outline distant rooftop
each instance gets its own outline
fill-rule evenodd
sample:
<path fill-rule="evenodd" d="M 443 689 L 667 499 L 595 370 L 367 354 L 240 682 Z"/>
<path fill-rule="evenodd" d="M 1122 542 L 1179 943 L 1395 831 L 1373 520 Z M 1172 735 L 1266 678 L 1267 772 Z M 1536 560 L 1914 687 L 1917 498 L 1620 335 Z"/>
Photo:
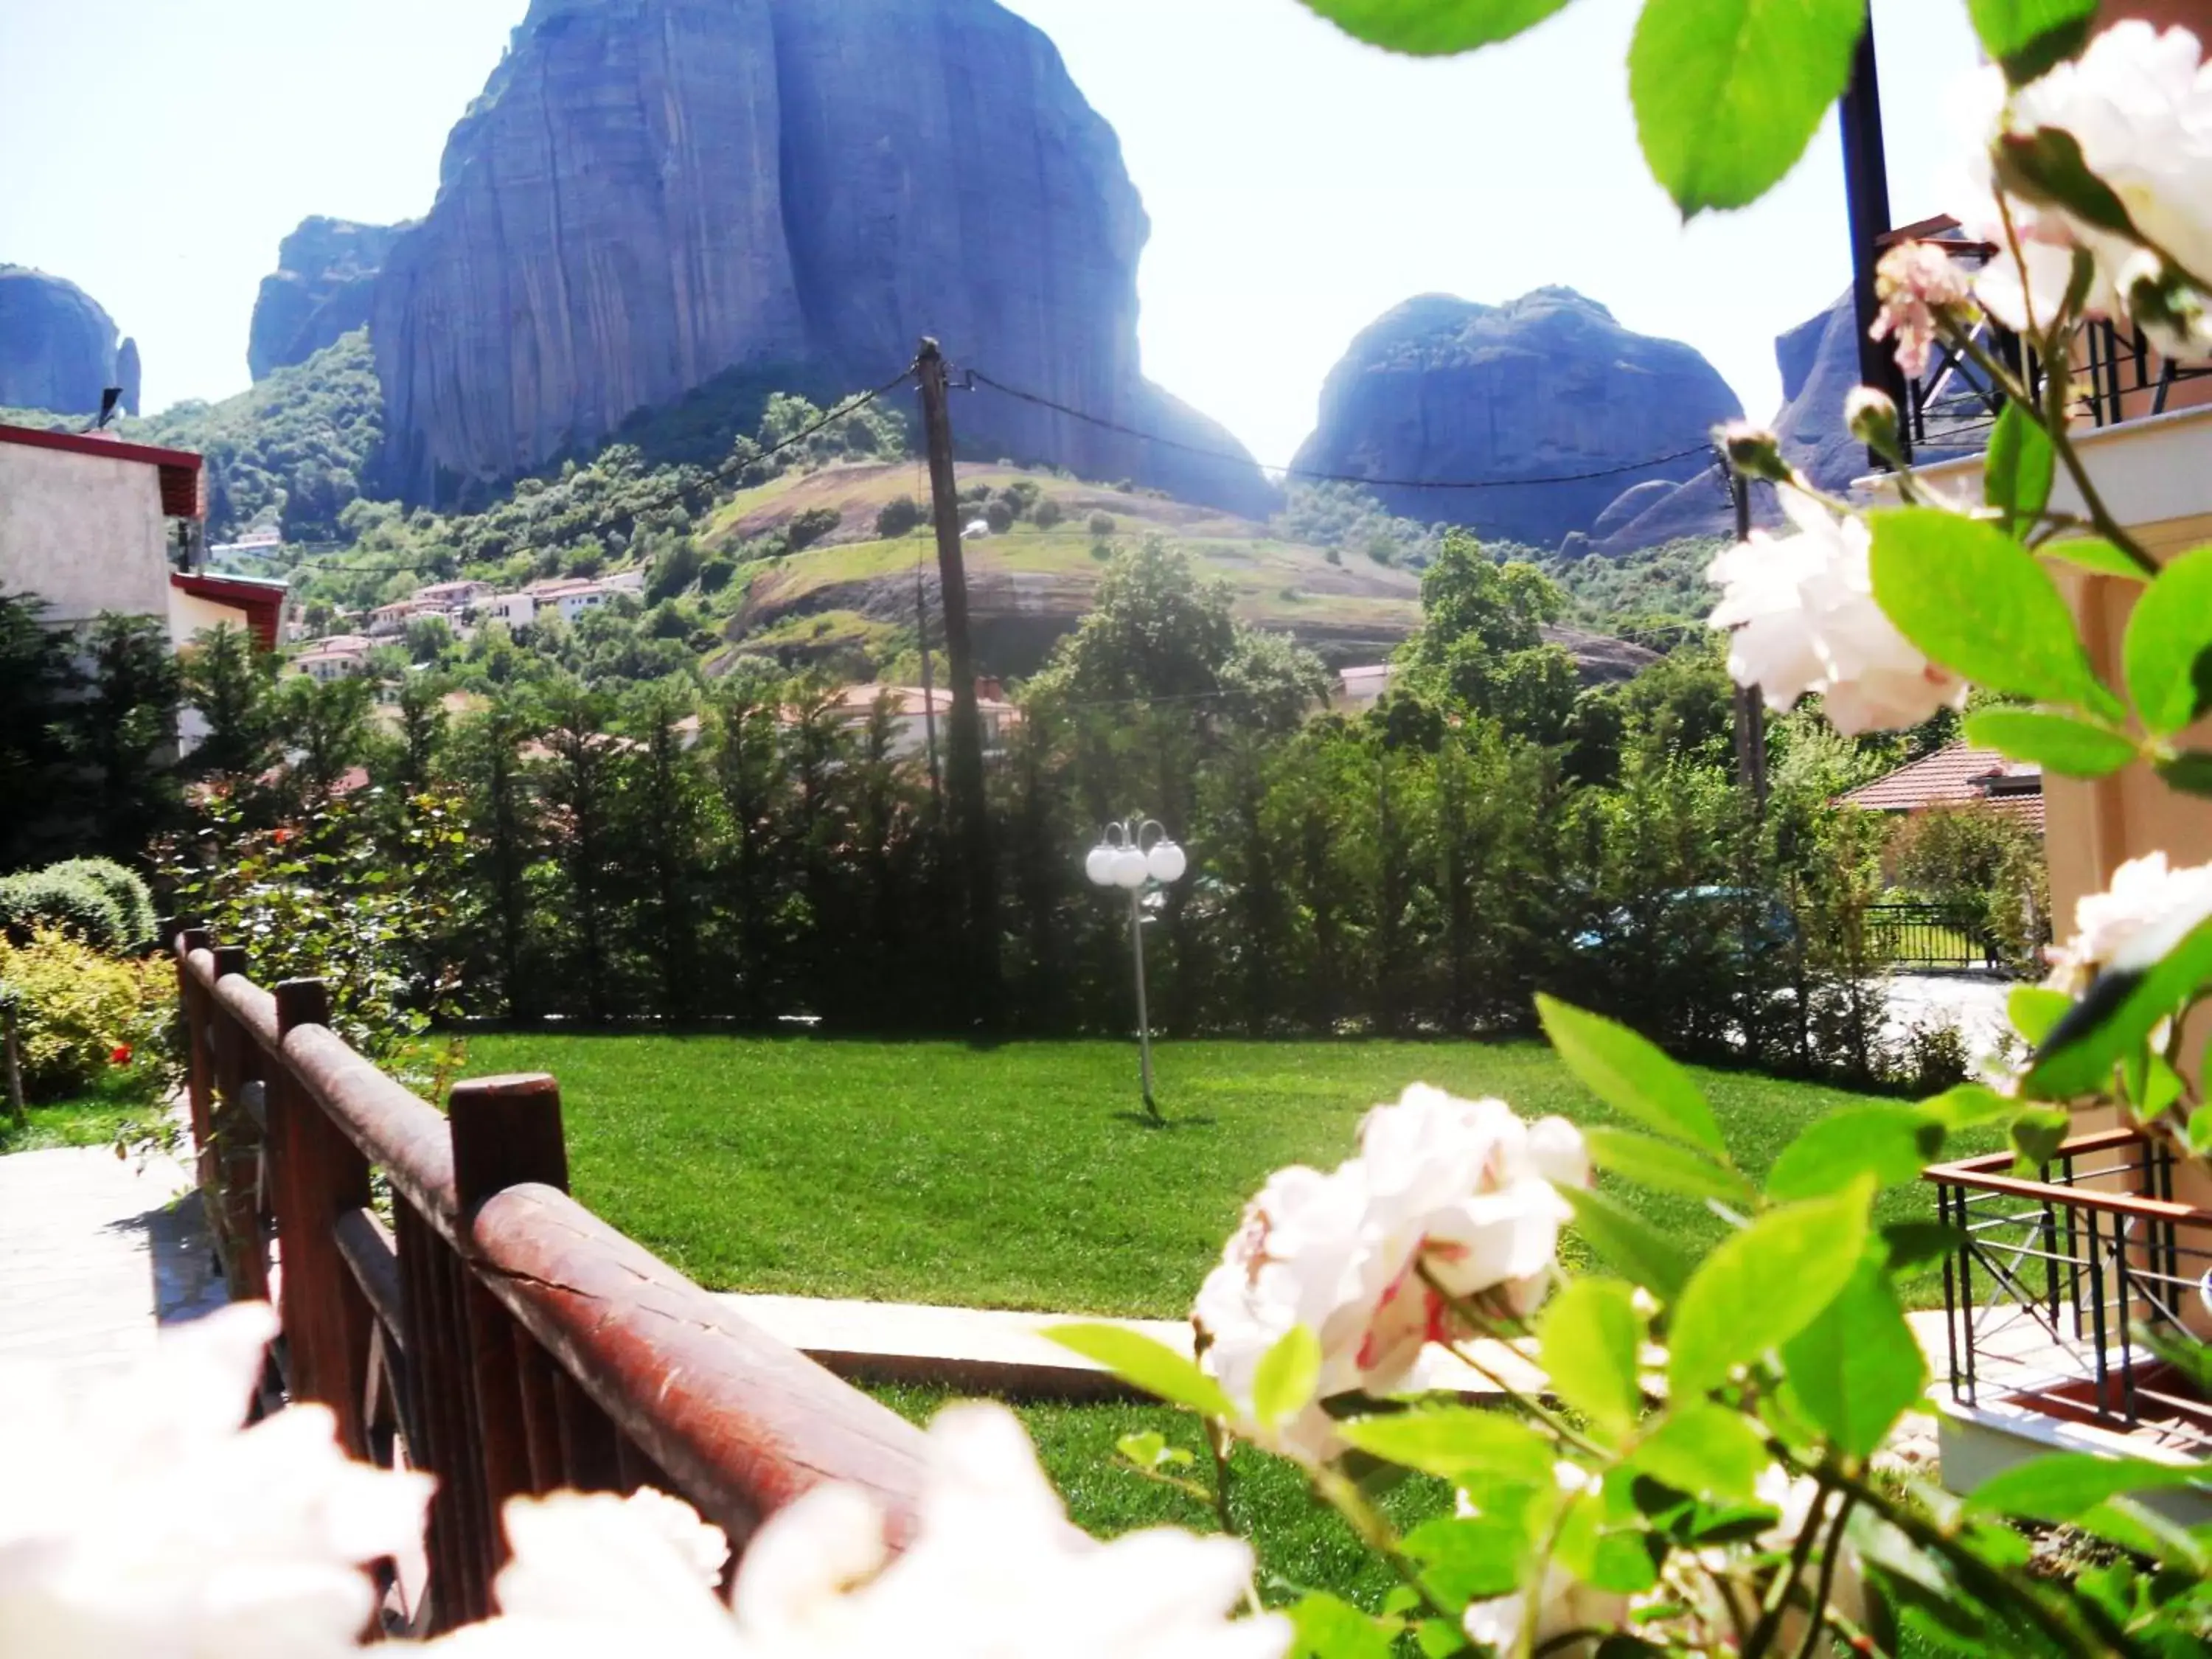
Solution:
<path fill-rule="evenodd" d="M 1846 793 L 1839 800 L 1871 811 L 1908 813 L 1937 806 L 1985 801 L 2018 813 L 2040 831 L 2044 817 L 2040 767 L 2033 763 L 2013 761 L 1995 750 L 1956 743 Z"/>

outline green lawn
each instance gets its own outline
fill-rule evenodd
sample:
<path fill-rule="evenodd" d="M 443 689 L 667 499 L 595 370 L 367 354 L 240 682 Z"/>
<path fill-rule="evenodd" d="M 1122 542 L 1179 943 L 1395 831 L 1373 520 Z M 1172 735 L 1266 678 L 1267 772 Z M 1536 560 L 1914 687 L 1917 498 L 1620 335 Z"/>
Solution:
<path fill-rule="evenodd" d="M 1159 1096 L 1170 1125 L 1155 1130 L 1137 1115 L 1133 1050 L 1107 1042 L 1016 1043 L 986 1051 L 945 1042 L 484 1035 L 469 1042 L 469 1073 L 549 1070 L 561 1080 L 575 1192 L 584 1203 L 712 1288 L 1117 1315 L 1182 1317 L 1247 1200 L 1273 1169 L 1297 1161 L 1328 1167 L 1350 1154 L 1359 1115 L 1418 1079 L 1468 1095 L 1498 1094 L 1528 1116 L 1555 1111 L 1589 1123 L 1608 1117 L 1539 1043 L 1176 1042 L 1158 1051 Z M 1865 1101 L 1847 1092 L 1739 1073 L 1699 1073 L 1740 1161 L 1756 1176 L 1805 1124 Z M 1625 1195 L 1676 1237 L 1711 1242 L 1724 1224 L 1694 1201 L 1627 1188 Z M 1909 1182 L 1882 1195 L 1882 1218 L 1933 1218 L 1928 1188 Z M 1940 1281 L 1924 1277 L 1916 1299 L 1929 1300 Z"/>
<path fill-rule="evenodd" d="M 27 1106 L 28 1128 L 19 1127 L 3 1101 L 0 1099 L 0 1154 L 66 1146 L 112 1146 L 124 1132 L 148 1128 L 156 1117 L 140 1096 L 129 1089 L 94 1089 L 67 1100 Z"/>

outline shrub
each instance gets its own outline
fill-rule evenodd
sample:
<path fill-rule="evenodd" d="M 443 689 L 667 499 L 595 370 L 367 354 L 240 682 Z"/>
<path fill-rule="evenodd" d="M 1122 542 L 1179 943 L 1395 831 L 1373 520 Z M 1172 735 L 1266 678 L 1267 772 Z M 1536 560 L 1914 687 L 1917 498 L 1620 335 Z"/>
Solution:
<path fill-rule="evenodd" d="M 136 961 L 109 957 L 58 927 L 41 923 L 21 943 L 0 937 L 0 992 L 15 1003 L 19 1056 L 27 1097 L 34 1100 L 58 1098 L 81 1091 L 113 1068 L 124 1068 L 157 1097 L 163 1081 L 156 1036 L 173 996 L 173 972 L 158 957 Z"/>
<path fill-rule="evenodd" d="M 1116 522 L 1112 516 L 1103 512 L 1096 512 L 1088 520 L 1088 532 L 1094 538 L 1102 538 L 1112 536 L 1117 528 Z"/>
<path fill-rule="evenodd" d="M 985 520 L 994 534 L 1003 534 L 1010 530 L 1016 520 L 1016 514 L 1010 504 L 1001 500 L 994 500 L 988 504 L 985 509 Z"/>
<path fill-rule="evenodd" d="M 157 923 L 152 895 L 146 883 L 132 871 L 110 859 L 78 857 L 51 866 L 43 873 L 51 876 L 76 876 L 103 891 L 112 900 L 125 927 L 121 947 L 129 951 L 153 943 Z"/>
<path fill-rule="evenodd" d="M 788 550 L 794 552 L 813 544 L 836 529 L 842 522 L 842 512 L 833 508 L 818 507 L 806 509 L 795 515 L 785 527 L 785 539 Z"/>
<path fill-rule="evenodd" d="M 902 537 L 909 533 L 922 523 L 924 516 L 921 505 L 910 495 L 900 495 L 885 503 L 878 514 L 875 528 L 878 538 L 888 539 Z"/>
<path fill-rule="evenodd" d="M 1055 499 L 1047 495 L 1036 502 L 1030 514 L 1033 522 L 1041 529 L 1049 530 L 1062 521 L 1066 515 L 1064 507 Z"/>
<path fill-rule="evenodd" d="M 717 592 L 727 586 L 736 573 L 736 562 L 726 555 L 719 555 L 701 565 L 697 580 L 702 593 L 709 594 Z"/>
<path fill-rule="evenodd" d="M 991 486 L 988 484 L 976 484 L 960 489 L 957 498 L 962 506 L 976 506 L 988 501 L 994 493 Z"/>
<path fill-rule="evenodd" d="M 51 867 L 0 879 L 0 932 L 21 940 L 41 927 L 64 930 L 96 950 L 117 953 L 126 948 L 132 924 L 109 890 L 79 873 Z"/>
<path fill-rule="evenodd" d="M 1041 495 L 1041 487 L 1033 480 L 1021 479 L 1006 487 L 1000 494 L 1000 499 L 1006 504 L 1017 520 L 1028 516 L 1036 505 Z"/>

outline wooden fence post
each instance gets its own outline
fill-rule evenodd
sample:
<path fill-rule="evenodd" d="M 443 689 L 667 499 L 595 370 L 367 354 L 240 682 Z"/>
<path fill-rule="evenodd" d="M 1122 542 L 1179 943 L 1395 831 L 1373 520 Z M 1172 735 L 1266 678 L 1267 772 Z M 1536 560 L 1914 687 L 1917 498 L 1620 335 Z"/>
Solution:
<path fill-rule="evenodd" d="M 210 1218 L 224 1257 L 229 1293 L 234 1300 L 269 1300 L 270 1288 L 256 1187 L 260 1159 L 260 1133 L 245 1103 L 243 1089 L 251 1071 L 246 1034 L 221 1002 L 219 993 L 207 999 L 216 1091 L 209 1105 L 215 1140 L 216 1212 Z M 216 981 L 246 974 L 246 951 L 239 945 L 213 946 Z"/>
<path fill-rule="evenodd" d="M 191 970 L 190 959 L 195 951 L 212 949 L 212 936 L 205 927 L 185 928 L 178 937 L 177 964 L 179 1018 L 185 1028 L 187 1065 L 187 1098 L 198 1175 L 204 1189 L 210 1184 L 212 1128 L 210 1102 L 212 1060 L 207 1040 L 207 1015 L 198 980 Z"/>
<path fill-rule="evenodd" d="M 368 1162 L 299 1082 L 289 1062 L 275 1066 L 268 1081 L 269 1137 L 279 1176 L 277 1218 L 282 1263 L 282 1320 L 292 1364 L 293 1396 L 319 1401 L 334 1411 L 340 1443 L 356 1460 L 369 1455 L 364 1412 L 373 1314 L 367 1299 L 338 1248 L 334 1230 L 339 1216 L 369 1206 L 371 1193 Z M 329 1024 L 329 991 L 319 980 L 299 979 L 281 982 L 274 991 L 280 1041 L 301 1026 Z"/>
<path fill-rule="evenodd" d="M 545 1489 L 552 1472 L 546 1468 L 548 1446 L 557 1439 L 557 1425 L 547 1421 L 552 1395 L 550 1360 L 482 1283 L 476 1267 L 465 1256 L 458 1261 L 458 1305 L 466 1343 L 476 1490 L 482 1505 L 473 1534 L 486 1551 L 479 1568 L 487 1583 L 507 1555 L 499 1512 L 507 1498 Z M 448 1110 L 460 1229 L 465 1238 L 478 1206 L 505 1188 L 529 1182 L 568 1189 L 568 1174 L 557 1085 L 550 1074 L 536 1073 L 468 1080 L 453 1087 Z"/>

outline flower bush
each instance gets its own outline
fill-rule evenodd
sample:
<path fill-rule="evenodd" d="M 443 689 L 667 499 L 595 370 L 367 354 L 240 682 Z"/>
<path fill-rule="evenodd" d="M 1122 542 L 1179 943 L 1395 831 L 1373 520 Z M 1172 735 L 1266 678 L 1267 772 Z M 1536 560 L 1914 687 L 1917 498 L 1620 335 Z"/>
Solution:
<path fill-rule="evenodd" d="M 0 933 L 0 992 L 13 1000 L 17 1024 L 18 1052 L 26 1095 L 33 1101 L 59 1098 L 119 1075 L 151 1105 L 162 1096 L 167 1079 L 158 1034 L 174 1005 L 173 972 L 164 962 L 111 957 L 58 926 L 40 925 L 20 944 Z"/>

